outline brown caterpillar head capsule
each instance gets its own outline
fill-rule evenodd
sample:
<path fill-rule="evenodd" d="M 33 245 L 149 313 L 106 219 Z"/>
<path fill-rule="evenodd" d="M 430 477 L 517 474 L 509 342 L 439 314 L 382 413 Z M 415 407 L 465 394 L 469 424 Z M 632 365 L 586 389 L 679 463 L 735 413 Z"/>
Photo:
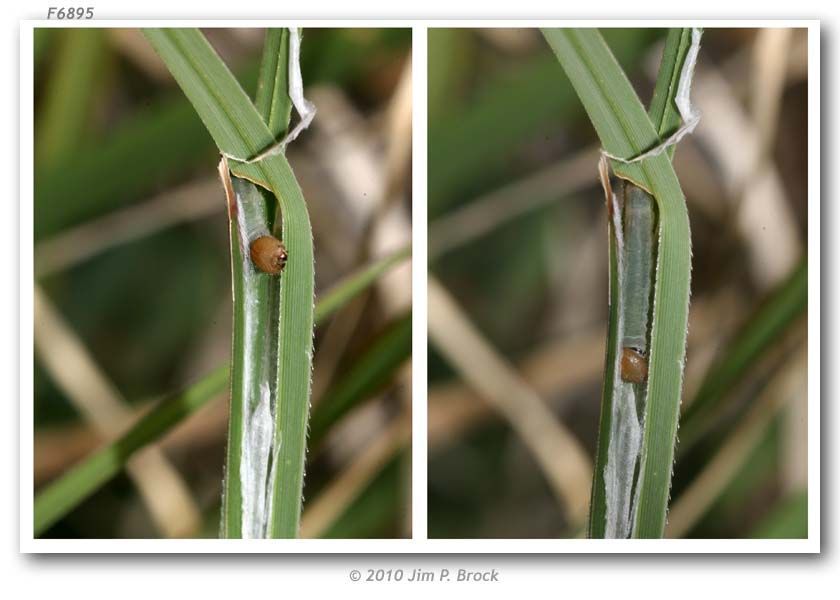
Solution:
<path fill-rule="evenodd" d="M 261 271 L 269 274 L 276 275 L 282 271 L 286 263 L 288 256 L 285 247 L 281 241 L 272 236 L 264 235 L 254 240 L 250 245 L 250 257 L 255 266 Z"/>
<path fill-rule="evenodd" d="M 622 350 L 620 366 L 621 372 L 621 379 L 626 382 L 637 384 L 642 384 L 646 382 L 648 374 L 648 365 L 646 357 L 639 351 L 631 347 L 624 347 Z"/>

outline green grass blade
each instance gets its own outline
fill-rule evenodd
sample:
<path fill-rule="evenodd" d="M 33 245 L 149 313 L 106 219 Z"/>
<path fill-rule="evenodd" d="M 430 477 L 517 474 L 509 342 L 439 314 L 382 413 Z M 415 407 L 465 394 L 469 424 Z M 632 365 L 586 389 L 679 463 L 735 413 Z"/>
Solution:
<path fill-rule="evenodd" d="M 668 155 L 662 154 L 634 164 L 612 163 L 615 173 L 648 191 L 657 202 L 659 222 L 658 258 L 654 290 L 654 311 L 652 318 L 648 382 L 640 471 L 637 488 L 634 537 L 662 537 L 666 518 L 682 385 L 690 283 L 690 234 L 686 203 Z M 558 30 L 544 30 L 545 37 L 557 56 L 582 102 L 605 149 L 613 155 L 631 158 L 655 146 L 659 140 L 659 135 L 624 73 L 597 30 Z"/>
<path fill-rule="evenodd" d="M 198 29 L 148 29 L 143 31 L 190 101 L 220 150 L 231 155 L 246 158 L 254 156 L 271 144 L 273 137 L 246 93 Z"/>
<path fill-rule="evenodd" d="M 360 274 L 346 279 L 344 285 L 338 285 L 332 290 L 320 298 L 315 310 L 316 320 L 320 321 L 326 314 L 335 312 L 337 308 L 345 304 L 385 273 L 411 256 L 411 246 L 408 245 L 382 258 L 375 261 Z"/>
<path fill-rule="evenodd" d="M 265 160 L 266 181 L 277 198 L 282 216 L 282 239 L 288 251 L 289 259 L 279 280 L 279 303 L 280 309 L 277 337 L 277 355 L 275 421 L 275 448 L 279 448 L 274 464 L 273 510 L 270 516 L 271 528 L 270 537 L 294 537 L 298 534 L 301 506 L 310 392 L 314 314 L 314 259 L 311 228 L 308 212 L 299 187 L 284 156 L 278 155 Z"/>
<path fill-rule="evenodd" d="M 60 40 L 56 59 L 46 91 L 36 136 L 37 161 L 49 163 L 61 159 L 76 150 L 85 136 L 92 112 L 94 99 L 99 87 L 107 50 L 104 29 L 86 28 L 82 29 L 67 29 L 59 31 Z"/>
<path fill-rule="evenodd" d="M 287 129 L 290 120 L 292 104 L 288 92 L 289 28 L 267 29 L 266 33 L 255 101 L 255 106 L 275 139 L 280 139 Z"/>
<path fill-rule="evenodd" d="M 709 368 L 693 400 L 684 413 L 681 421 L 680 440 L 680 454 L 689 451 L 705 432 L 714 415 L 720 410 L 727 394 L 788 329 L 790 325 L 807 311 L 807 260 L 803 259 L 787 280 L 776 289 Z"/>
<path fill-rule="evenodd" d="M 310 438 L 313 448 L 321 441 L 328 430 L 363 399 L 368 398 L 384 385 L 392 377 L 395 370 L 411 356 L 411 312 L 391 323 L 376 339 L 370 347 L 338 381 L 325 393 L 323 401 L 317 405 L 312 417 L 310 429 Z"/>
<path fill-rule="evenodd" d="M 217 369 L 200 381 L 187 389 L 162 399 L 160 403 L 119 438 L 81 462 L 55 481 L 47 486 L 36 496 L 34 504 L 34 535 L 39 536 L 51 526 L 118 473 L 133 454 L 156 440 L 188 416 L 194 414 L 211 399 L 223 391 L 228 379 L 228 368 L 224 366 Z"/>
<path fill-rule="evenodd" d="M 652 98 L 648 113 L 658 133 L 660 139 L 665 139 L 675 131 L 681 124 L 681 117 L 674 101 L 683 64 L 691 44 L 691 28 L 669 28 Z M 667 151 L 672 158 L 676 146 L 672 146 Z"/>
<path fill-rule="evenodd" d="M 45 28 L 41 27 L 35 27 L 33 34 L 33 57 L 36 70 L 41 66 L 47 55 L 51 52 L 55 42 L 56 34 L 60 32 L 60 29 Z"/>
<path fill-rule="evenodd" d="M 808 539 L 808 495 L 806 490 L 792 492 L 788 497 L 782 499 L 769 515 L 763 519 L 753 530 L 749 537 L 763 539 Z"/>
<path fill-rule="evenodd" d="M 223 391 L 228 383 L 228 366 L 221 366 L 182 392 L 165 397 L 121 437 L 105 446 L 49 484 L 36 496 L 34 504 L 35 536 L 41 534 L 117 474 L 136 451 L 157 440 L 174 426 L 196 412 L 214 397 Z M 404 250 L 394 254 L 402 260 L 387 260 L 388 268 L 382 269 L 382 260 L 359 270 L 324 295 L 332 300 L 323 309 L 321 301 L 316 308 L 316 324 L 322 322 L 372 284 L 390 268 L 400 263 L 408 257 Z"/>
<path fill-rule="evenodd" d="M 395 530 L 394 524 L 406 516 L 401 511 L 401 505 L 404 500 L 403 495 L 405 475 L 402 469 L 410 452 L 403 450 L 393 456 L 379 473 L 322 535 L 326 539 L 354 539 L 401 537 L 405 534 Z"/>
<path fill-rule="evenodd" d="M 661 139 L 665 139 L 681 122 L 674 101 L 679 73 L 690 43 L 691 29 L 669 29 L 652 100 L 648 113 Z M 612 414 L 613 381 L 615 377 L 616 356 L 619 351 L 620 344 L 617 336 L 619 292 L 614 224 L 610 218 L 608 225 L 610 266 L 610 309 L 605 364 L 605 383 L 603 390 L 594 473 L 603 473 L 607 462 Z M 601 538 L 605 537 L 606 501 L 605 481 L 603 477 L 593 477 L 588 534 L 590 538 Z M 668 153 L 673 155 L 673 146 Z"/>
<path fill-rule="evenodd" d="M 259 228 L 279 238 L 283 232 L 276 226 L 278 201 L 271 193 L 243 179 L 233 178 L 232 187 L 237 209 L 229 211 L 230 241 L 234 298 L 233 359 L 232 365 L 230 418 L 225 473 L 239 475 L 224 477 L 221 535 L 228 538 L 265 537 L 267 533 L 267 508 L 271 500 L 268 486 L 271 463 L 271 440 L 267 437 L 265 423 L 270 417 L 270 398 L 276 402 L 277 389 L 278 339 L 264 332 L 279 332 L 280 305 L 280 283 L 276 277 L 260 274 L 250 264 L 247 248 L 250 240 L 242 237 Z M 291 104 L 288 94 L 288 29 L 272 29 L 267 31 L 255 100 L 257 110 L 276 138 L 288 128 Z M 253 416 L 261 406 L 264 412 L 261 419 Z M 245 490 L 242 486 L 244 481 L 251 482 Z"/>
<path fill-rule="evenodd" d="M 600 410 L 600 416 L 593 474 L 588 529 L 588 537 L 602 540 L 605 536 L 606 524 L 606 492 L 605 479 L 603 475 L 607 462 L 612 420 L 612 407 L 613 389 L 611 383 L 615 378 L 616 357 L 619 351 L 618 326 L 618 297 L 619 293 L 615 235 L 613 222 L 609 218 L 608 223 L 609 255 L 609 317 L 605 358 L 604 382 Z"/>

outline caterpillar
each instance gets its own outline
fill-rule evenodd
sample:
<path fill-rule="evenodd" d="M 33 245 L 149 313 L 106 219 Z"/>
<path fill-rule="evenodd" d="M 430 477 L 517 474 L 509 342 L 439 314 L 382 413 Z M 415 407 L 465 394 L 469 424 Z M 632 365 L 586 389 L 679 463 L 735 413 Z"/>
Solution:
<path fill-rule="evenodd" d="M 624 189 L 623 218 L 624 246 L 621 250 L 624 254 L 624 271 L 621 284 L 623 320 L 624 326 L 622 331 L 620 369 L 622 381 L 637 384 L 643 384 L 647 381 L 648 371 L 647 357 L 649 316 L 654 268 L 654 233 L 655 215 L 653 198 L 644 191 L 625 181 Z"/>

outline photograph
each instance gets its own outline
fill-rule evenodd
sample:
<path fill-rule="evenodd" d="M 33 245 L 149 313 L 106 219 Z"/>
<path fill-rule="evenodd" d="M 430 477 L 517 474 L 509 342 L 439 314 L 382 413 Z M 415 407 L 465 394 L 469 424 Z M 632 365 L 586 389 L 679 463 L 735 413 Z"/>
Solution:
<path fill-rule="evenodd" d="M 840 211 L 834 207 L 831 151 L 840 135 L 833 112 L 838 60 L 833 11 L 809 0 L 796 7 L 662 4 L 570 6 L 527 0 L 514 6 L 318 1 L 294 6 L 257 0 L 193 6 L 170 0 L 139 5 L 14 5 L 7 18 L 8 181 L 17 185 L 3 254 L 14 290 L 5 296 L 12 389 L 6 470 L 17 493 L 7 495 L 10 548 L 4 566 L 11 597 L 146 600 L 151 596 L 226 600 L 246 594 L 378 599 L 544 596 L 593 597 L 824 597 L 839 578 L 832 546 L 840 521 L 831 517 L 840 412 L 833 407 L 831 348 L 840 331 L 832 316 Z"/>
<path fill-rule="evenodd" d="M 435 539 L 681 538 L 698 539 L 807 539 L 815 533 L 809 507 L 808 251 L 809 191 L 809 132 L 809 30 L 803 27 L 429 27 L 428 33 L 428 536 Z"/>
<path fill-rule="evenodd" d="M 21 522 L 21 535 L 41 540 L 204 538 L 262 539 L 277 538 L 411 538 L 412 274 L 412 31 L 410 27 L 160 27 L 137 28 L 87 27 L 77 20 L 68 27 L 35 27 L 32 34 L 34 215 L 31 283 L 34 320 L 34 353 L 20 359 L 34 362 L 32 469 L 21 475 L 32 497 L 32 522 Z"/>

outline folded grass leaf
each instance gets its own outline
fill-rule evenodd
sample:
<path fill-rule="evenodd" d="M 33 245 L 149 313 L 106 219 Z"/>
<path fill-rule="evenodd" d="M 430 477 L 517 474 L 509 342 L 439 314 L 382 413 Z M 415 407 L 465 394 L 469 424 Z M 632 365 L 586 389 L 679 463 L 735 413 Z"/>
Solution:
<path fill-rule="evenodd" d="M 636 537 L 662 537 L 666 520 L 680 402 L 687 326 L 690 273 L 690 233 L 685 200 L 668 155 L 663 153 L 635 163 L 611 161 L 613 170 L 617 176 L 638 186 L 653 196 L 656 202 L 658 222 L 652 322 L 639 471 L 634 492 L 635 502 L 632 535 Z M 626 76 L 597 30 L 587 29 L 554 29 L 543 32 L 570 80 L 585 108 L 607 153 L 630 159 L 656 146 L 660 141 L 659 133 L 644 109 Z M 602 537 L 601 520 L 606 513 L 606 495 L 599 490 L 607 443 L 599 439 L 596 476 L 593 485 L 590 536 Z M 618 324 L 611 317 L 610 342 L 612 357 L 608 354 L 602 415 L 611 408 L 615 398 L 612 383 L 616 378 L 609 364 L 616 359 Z M 601 418 L 601 437 L 609 430 L 609 419 Z M 618 279 L 611 265 L 611 283 Z M 620 251 L 611 241 L 611 252 Z M 611 313 L 618 307 L 611 302 Z"/>
<path fill-rule="evenodd" d="M 273 489 L 267 492 L 268 514 L 264 532 L 267 537 L 296 537 L 299 527 L 310 388 L 313 326 L 314 268 L 311 227 L 304 199 L 285 156 L 277 154 L 256 163 L 248 164 L 231 161 L 230 172 L 270 191 L 279 203 L 280 236 L 288 251 L 288 262 L 278 284 L 280 310 L 275 327 L 267 332 L 262 348 L 276 347 L 267 354 L 277 356 L 276 386 L 266 408 L 274 418 L 271 467 L 268 479 Z M 145 33 L 195 108 L 223 155 L 246 159 L 257 155 L 275 142 L 274 137 L 247 95 L 201 33 L 193 29 L 151 29 Z M 242 469 L 247 466 L 242 457 L 245 441 L 237 429 L 243 427 L 244 417 L 233 414 L 254 399 L 232 397 L 232 429 L 224 499 L 223 536 L 242 537 L 243 522 L 250 514 L 243 510 Z M 253 364 L 243 364 L 237 369 L 237 361 L 252 356 L 246 349 L 234 347 L 233 393 L 252 394 L 251 386 L 237 383 L 247 380 L 245 373 Z M 246 337 L 235 337 L 235 343 L 244 345 Z M 234 310 L 248 310 L 246 305 Z"/>

